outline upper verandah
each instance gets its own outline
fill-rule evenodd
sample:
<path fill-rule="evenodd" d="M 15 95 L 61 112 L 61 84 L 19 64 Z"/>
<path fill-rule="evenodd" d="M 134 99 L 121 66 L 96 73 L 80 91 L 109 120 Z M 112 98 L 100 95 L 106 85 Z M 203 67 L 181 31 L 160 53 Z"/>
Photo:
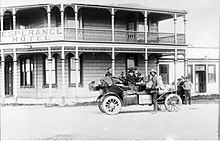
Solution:
<path fill-rule="evenodd" d="M 1 30 L 6 32 L 1 33 L 2 41 L 4 43 L 4 37 L 10 42 L 12 41 L 17 41 L 17 36 L 24 35 L 30 37 L 29 41 L 33 41 L 32 33 L 39 33 L 39 28 L 54 28 L 58 27 L 62 29 L 54 29 L 54 31 L 58 31 L 62 36 L 61 38 L 65 40 L 72 40 L 76 41 L 79 40 L 86 41 L 129 42 L 136 43 L 171 44 L 185 44 L 185 34 L 176 34 L 176 21 L 178 17 L 183 17 L 185 25 L 185 16 L 187 12 L 183 10 L 176 10 L 148 8 L 144 6 L 136 4 L 113 4 L 101 5 L 74 3 L 62 4 L 44 4 L 28 5 L 16 6 L 1 8 L 2 17 L 1 20 Z M 159 33 L 159 29 L 158 22 L 167 19 L 174 19 L 174 33 Z M 43 39 L 36 37 L 36 40 L 48 40 L 47 36 Z M 42 29 L 42 33 L 47 33 L 49 29 Z M 7 39 L 13 36 L 11 41 Z M 25 37 L 21 37 L 21 41 L 23 41 Z M 52 37 L 51 40 L 58 40 Z M 7 30 L 13 30 L 11 31 L 5 31 Z M 26 33 L 31 33 L 30 35 Z"/>

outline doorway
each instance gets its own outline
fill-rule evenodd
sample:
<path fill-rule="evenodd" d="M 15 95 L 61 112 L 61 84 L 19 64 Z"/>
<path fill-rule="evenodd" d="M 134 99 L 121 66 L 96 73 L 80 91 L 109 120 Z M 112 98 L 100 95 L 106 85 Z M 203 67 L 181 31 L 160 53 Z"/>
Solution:
<path fill-rule="evenodd" d="M 5 59 L 5 95 L 8 96 L 12 96 L 13 94 L 13 58 L 11 56 L 7 56 Z"/>
<path fill-rule="evenodd" d="M 206 66 L 204 65 L 199 65 L 201 66 L 196 66 L 195 79 L 195 88 L 196 92 L 197 92 L 201 93 L 206 92 Z"/>

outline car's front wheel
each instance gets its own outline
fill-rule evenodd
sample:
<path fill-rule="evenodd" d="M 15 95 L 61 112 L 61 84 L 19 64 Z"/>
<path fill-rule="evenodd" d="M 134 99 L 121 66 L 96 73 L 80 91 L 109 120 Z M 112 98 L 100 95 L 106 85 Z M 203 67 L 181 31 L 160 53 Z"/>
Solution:
<path fill-rule="evenodd" d="M 105 112 L 106 113 L 110 115 L 114 115 L 119 113 L 121 111 L 122 105 L 121 100 L 116 96 L 106 96 L 103 101 L 102 105 L 104 106 L 102 107 Z"/>
<path fill-rule="evenodd" d="M 168 95 L 165 99 L 165 103 L 164 103 L 167 110 L 171 112 L 174 112 L 179 111 L 182 105 L 182 101 L 180 97 L 178 95 L 174 94 L 172 94 Z"/>

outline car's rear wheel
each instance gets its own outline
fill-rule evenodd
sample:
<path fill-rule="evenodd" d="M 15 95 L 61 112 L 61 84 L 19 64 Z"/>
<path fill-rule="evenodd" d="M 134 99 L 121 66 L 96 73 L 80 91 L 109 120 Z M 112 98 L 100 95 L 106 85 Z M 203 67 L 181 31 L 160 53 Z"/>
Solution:
<path fill-rule="evenodd" d="M 178 95 L 174 94 L 172 94 L 168 95 L 165 99 L 165 103 L 164 103 L 167 110 L 171 112 L 175 112 L 179 111 L 182 105 L 182 101 L 180 97 Z"/>
<path fill-rule="evenodd" d="M 110 115 L 114 115 L 119 113 L 121 111 L 122 105 L 121 100 L 116 96 L 106 96 L 103 101 L 103 109 L 105 112 L 106 113 Z"/>

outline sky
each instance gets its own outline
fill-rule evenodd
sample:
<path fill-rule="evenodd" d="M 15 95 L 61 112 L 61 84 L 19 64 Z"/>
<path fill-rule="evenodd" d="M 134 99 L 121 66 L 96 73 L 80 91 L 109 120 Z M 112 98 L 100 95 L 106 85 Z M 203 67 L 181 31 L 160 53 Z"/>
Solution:
<path fill-rule="evenodd" d="M 190 46 L 197 47 L 219 47 L 219 36 L 220 28 L 219 30 L 220 25 L 219 21 L 220 17 L 220 0 L 134 0 L 80 0 L 62 0 L 63 3 L 72 3 L 77 2 L 82 3 L 86 2 L 87 3 L 99 4 L 118 3 L 118 4 L 123 3 L 134 3 L 146 6 L 146 7 L 159 8 L 186 10 L 188 12 L 187 17 L 187 42 Z M 50 3 L 59 3 L 62 1 L 58 0 L 0 0 L 0 6 L 3 7 L 10 5 L 10 6 L 19 5 L 41 4 Z M 165 23 L 162 23 L 164 28 L 160 30 L 164 31 L 169 30 L 169 31 L 173 29 L 172 24 L 164 22 Z M 178 19 L 178 23 L 177 25 L 178 29 L 177 31 L 183 32 L 183 21 L 182 19 Z"/>

